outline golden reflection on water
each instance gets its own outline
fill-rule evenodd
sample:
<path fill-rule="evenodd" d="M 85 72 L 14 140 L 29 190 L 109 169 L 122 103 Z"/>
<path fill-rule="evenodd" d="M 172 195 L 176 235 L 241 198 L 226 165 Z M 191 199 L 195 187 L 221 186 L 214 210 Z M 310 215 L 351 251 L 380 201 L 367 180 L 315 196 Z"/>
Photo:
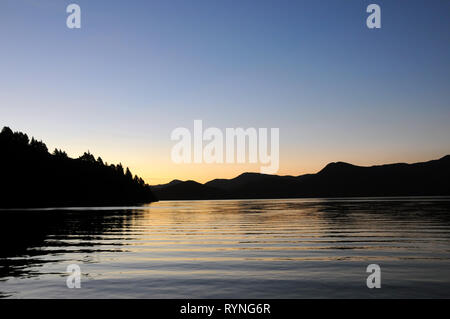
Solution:
<path fill-rule="evenodd" d="M 428 199 L 406 198 L 402 199 L 296 200 L 166 201 L 140 207 L 128 207 L 105 209 L 95 208 L 2 213 L 7 230 L 3 235 L 14 244 L 0 254 L 0 281 L 0 295 L 23 296 L 57 295 L 62 293 L 59 278 L 64 277 L 65 265 L 72 263 L 80 264 L 88 280 L 83 296 L 93 297 L 130 296 L 159 297 L 224 297 L 245 293 L 245 297 L 301 297 L 316 296 L 327 293 L 335 297 L 354 296 L 355 291 L 364 294 L 365 267 L 370 263 L 383 264 L 383 278 L 390 279 L 393 286 L 398 285 L 395 295 L 411 296 L 411 285 L 417 284 L 422 292 L 441 294 L 446 291 L 450 294 L 450 199 Z M 394 293 L 387 289 L 382 292 L 388 297 Z M 19 236 L 22 229 L 26 237 Z M 36 277 L 41 281 L 29 281 Z"/>
<path fill-rule="evenodd" d="M 163 257 L 172 261 L 189 260 L 213 260 L 218 261 L 238 259 L 253 260 L 367 260 L 374 259 L 363 252 L 377 251 L 382 252 L 378 257 L 380 260 L 414 258 L 410 253 L 427 243 L 427 253 L 448 253 L 448 224 L 443 224 L 432 216 L 427 221 L 419 213 L 419 219 L 409 210 L 406 217 L 402 211 L 381 211 L 375 205 L 371 204 L 362 207 L 360 202 L 354 202 L 322 200 L 230 200 L 228 201 L 177 201 L 156 203 L 137 209 L 135 214 L 128 215 L 125 223 L 118 226 L 112 222 L 110 230 L 99 235 L 99 242 L 91 241 L 92 246 L 105 246 L 116 243 L 126 245 L 125 251 L 145 254 L 145 260 L 160 260 L 161 257 L 149 257 L 153 253 L 170 253 L 171 257 Z M 70 244 L 77 240 L 75 234 L 65 239 L 66 251 L 70 250 Z M 273 257 L 263 256 L 250 256 L 249 253 L 268 252 L 276 252 Z M 221 257 L 219 253 L 236 253 L 234 257 Z M 313 254 L 323 250 L 328 256 Z M 406 253 L 407 256 L 393 254 L 394 251 Z M 211 257 L 205 257 L 205 253 L 211 253 Z M 201 252 L 200 257 L 191 257 Z M 48 247 L 48 251 L 59 247 Z M 60 237 L 54 241 L 61 243 Z M 441 250 L 440 241 L 444 244 Z M 48 238 L 47 244 L 53 240 Z M 84 241 L 83 237 L 77 241 Z M 360 255 L 353 255 L 357 251 Z"/>

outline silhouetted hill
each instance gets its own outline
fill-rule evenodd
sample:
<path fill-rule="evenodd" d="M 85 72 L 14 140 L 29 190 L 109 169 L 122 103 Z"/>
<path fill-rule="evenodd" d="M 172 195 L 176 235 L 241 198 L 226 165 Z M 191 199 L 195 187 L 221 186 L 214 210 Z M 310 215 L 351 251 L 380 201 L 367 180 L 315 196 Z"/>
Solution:
<path fill-rule="evenodd" d="M 194 181 L 187 181 L 185 182 L 171 184 L 169 183 L 166 187 L 154 190 L 158 199 L 162 200 L 169 199 L 214 199 L 227 198 L 230 196 L 226 191 L 211 187 L 206 186 Z"/>
<path fill-rule="evenodd" d="M 229 191 L 237 190 L 243 186 L 252 183 L 276 183 L 279 181 L 295 180 L 295 177 L 289 176 L 283 176 L 271 175 L 255 173 L 244 173 L 233 179 L 216 179 L 208 182 L 204 184 L 205 186 L 217 188 Z"/>
<path fill-rule="evenodd" d="M 45 144 L 32 138 L 31 142 L 26 134 L 12 131 L 6 127 L 0 132 L 0 166 L 2 170 L 0 188 L 0 207 L 30 207 L 59 206 L 116 205 L 146 203 L 156 200 L 149 186 L 141 178 L 132 175 L 128 168 L 124 169 L 121 164 L 115 165 L 109 165 L 100 158 L 96 158 L 88 152 L 76 159 L 69 158 L 65 152 L 57 149 L 50 155 Z"/>
<path fill-rule="evenodd" d="M 183 181 L 176 179 L 166 184 L 162 184 L 154 185 L 150 186 L 152 187 L 152 190 L 158 189 L 165 188 L 169 186 L 175 185 L 183 182 Z"/>
<path fill-rule="evenodd" d="M 342 162 L 330 163 L 316 174 L 308 174 L 295 177 L 291 176 L 282 176 L 253 173 L 244 173 L 233 179 L 216 179 L 206 183 L 196 185 L 198 190 L 202 185 L 202 196 L 196 194 L 195 198 L 188 195 L 195 193 L 188 184 L 179 183 L 177 189 L 171 188 L 169 193 L 165 187 L 158 190 L 157 196 L 163 199 L 208 199 L 217 198 L 219 189 L 223 191 L 222 198 L 226 199 L 233 198 L 284 198 L 307 197 L 347 197 L 370 196 L 439 196 L 450 195 L 450 154 L 440 159 L 421 163 L 409 164 L 402 163 L 363 167 Z"/>

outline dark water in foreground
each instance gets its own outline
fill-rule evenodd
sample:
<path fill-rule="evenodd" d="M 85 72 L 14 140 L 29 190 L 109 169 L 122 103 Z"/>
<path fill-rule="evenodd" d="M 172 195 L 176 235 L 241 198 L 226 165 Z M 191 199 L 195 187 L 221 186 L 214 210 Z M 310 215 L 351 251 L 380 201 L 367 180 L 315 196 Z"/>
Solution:
<path fill-rule="evenodd" d="M 276 298 L 421 297 L 450 297 L 450 198 L 389 198 L 336 200 L 329 199 L 205 201 L 161 202 L 142 207 L 99 208 L 17 211 L 0 211 L 1 224 L 0 273 L 0 296 L 15 298 Z M 381 289 L 368 289 L 366 285 L 366 267 L 371 263 L 379 264 L 382 272 Z M 78 264 L 82 270 L 81 289 L 68 289 L 66 267 L 71 264 Z"/>

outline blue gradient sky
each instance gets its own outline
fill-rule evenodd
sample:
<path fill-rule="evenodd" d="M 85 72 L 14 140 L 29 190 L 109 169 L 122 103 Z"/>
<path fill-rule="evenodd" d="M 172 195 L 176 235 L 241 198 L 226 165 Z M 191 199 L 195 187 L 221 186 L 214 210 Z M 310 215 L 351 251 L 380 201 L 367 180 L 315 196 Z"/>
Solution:
<path fill-rule="evenodd" d="M 186 1 L 0 0 L 0 125 L 23 131 L 44 140 L 50 148 L 58 147 L 67 150 L 70 156 L 78 156 L 87 149 L 109 162 L 122 162 L 151 183 L 165 182 L 175 178 L 204 181 L 218 177 L 232 177 L 244 171 L 259 171 L 259 165 L 175 165 L 170 161 L 171 131 L 178 126 L 192 128 L 194 119 L 202 119 L 205 127 L 280 127 L 281 149 L 280 174 L 298 175 L 317 171 L 328 162 L 340 160 L 362 165 L 390 162 L 411 162 L 437 158 L 450 153 L 450 0 L 419 1 L 362 1 L 356 0 L 298 1 Z M 370 30 L 365 26 L 366 6 L 375 2 L 382 7 L 382 30 Z M 82 29 L 73 31 L 66 27 L 66 6 L 74 1 L 82 8 Z"/>

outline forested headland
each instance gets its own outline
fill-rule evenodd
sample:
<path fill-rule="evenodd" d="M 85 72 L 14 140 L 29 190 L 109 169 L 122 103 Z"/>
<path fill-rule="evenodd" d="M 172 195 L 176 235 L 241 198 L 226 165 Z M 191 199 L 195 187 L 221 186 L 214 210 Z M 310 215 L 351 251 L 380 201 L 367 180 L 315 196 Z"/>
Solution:
<path fill-rule="evenodd" d="M 57 149 L 50 153 L 45 143 L 34 138 L 29 138 L 27 134 L 20 132 L 13 132 L 9 127 L 4 127 L 0 133 L 0 166 L 2 171 L 0 186 L 0 207 L 6 208 L 79 206 L 94 205 L 104 206 L 148 203 L 156 200 L 148 184 L 141 178 L 132 174 L 130 170 L 119 164 L 115 165 L 104 162 L 101 157 L 96 157 L 88 151 L 78 158 L 70 158 L 65 151 Z"/>

